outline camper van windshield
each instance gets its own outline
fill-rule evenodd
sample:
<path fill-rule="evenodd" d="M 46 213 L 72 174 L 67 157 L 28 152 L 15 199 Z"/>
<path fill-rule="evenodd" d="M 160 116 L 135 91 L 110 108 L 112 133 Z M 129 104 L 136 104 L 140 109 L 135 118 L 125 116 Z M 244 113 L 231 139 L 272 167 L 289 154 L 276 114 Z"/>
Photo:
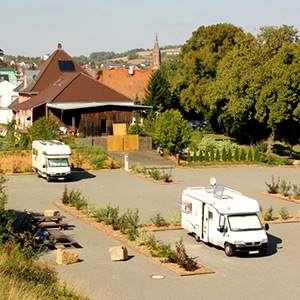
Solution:
<path fill-rule="evenodd" d="M 262 228 L 261 222 L 256 214 L 252 214 L 250 215 L 234 215 L 228 216 L 229 225 L 232 231 L 240 231 L 257 230 L 261 230 Z"/>
<path fill-rule="evenodd" d="M 67 167 L 69 166 L 68 161 L 68 159 L 66 158 L 59 158 L 55 159 L 49 159 L 49 167 Z"/>

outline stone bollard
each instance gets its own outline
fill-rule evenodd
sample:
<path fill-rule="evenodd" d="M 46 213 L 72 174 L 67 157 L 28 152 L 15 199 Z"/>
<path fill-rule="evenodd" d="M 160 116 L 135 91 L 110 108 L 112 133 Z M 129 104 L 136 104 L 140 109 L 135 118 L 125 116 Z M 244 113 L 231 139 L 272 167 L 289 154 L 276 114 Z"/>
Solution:
<path fill-rule="evenodd" d="M 44 213 L 45 216 L 60 216 L 60 212 L 57 210 L 45 210 Z"/>
<path fill-rule="evenodd" d="M 124 246 L 117 246 L 109 249 L 110 254 L 112 262 L 113 261 L 118 261 L 127 260 L 128 258 L 128 252 L 126 247 Z"/>
<path fill-rule="evenodd" d="M 56 263 L 60 265 L 67 266 L 65 265 L 72 264 L 78 262 L 79 258 L 78 259 L 78 254 L 72 253 L 69 252 L 63 249 L 57 249 L 57 254 Z"/>

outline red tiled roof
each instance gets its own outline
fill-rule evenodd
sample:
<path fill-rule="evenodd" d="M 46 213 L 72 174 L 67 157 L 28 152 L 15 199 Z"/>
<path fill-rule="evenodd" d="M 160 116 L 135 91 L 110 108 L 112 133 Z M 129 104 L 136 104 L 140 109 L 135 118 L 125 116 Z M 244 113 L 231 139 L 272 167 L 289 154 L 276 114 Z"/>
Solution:
<path fill-rule="evenodd" d="M 88 75 L 82 73 L 72 72 L 65 72 L 46 88 L 37 95 L 28 100 L 21 103 L 12 104 L 10 108 L 17 110 L 25 110 L 39 106 L 46 103 L 53 103 L 96 102 L 132 102 L 132 100 L 109 87 L 99 82 Z"/>
<path fill-rule="evenodd" d="M 102 83 L 114 89 L 132 99 L 135 99 L 137 93 L 139 100 L 143 98 L 145 94 L 145 89 L 148 83 L 151 76 L 152 72 L 151 70 L 133 70 L 135 74 L 130 75 L 128 69 L 123 69 L 119 70 L 103 70 L 101 76 L 97 79 Z"/>

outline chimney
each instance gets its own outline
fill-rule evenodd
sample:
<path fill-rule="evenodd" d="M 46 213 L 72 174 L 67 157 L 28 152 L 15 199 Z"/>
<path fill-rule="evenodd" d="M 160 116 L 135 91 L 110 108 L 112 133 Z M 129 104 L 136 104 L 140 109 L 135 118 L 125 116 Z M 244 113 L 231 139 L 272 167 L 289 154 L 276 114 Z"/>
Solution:
<path fill-rule="evenodd" d="M 62 46 L 60 42 L 57 47 L 58 50 L 62 50 Z"/>

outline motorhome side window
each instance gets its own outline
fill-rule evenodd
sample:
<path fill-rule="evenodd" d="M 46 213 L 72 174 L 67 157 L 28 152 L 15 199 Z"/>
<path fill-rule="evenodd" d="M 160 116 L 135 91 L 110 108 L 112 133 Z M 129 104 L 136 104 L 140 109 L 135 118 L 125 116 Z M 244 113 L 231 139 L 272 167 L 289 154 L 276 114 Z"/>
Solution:
<path fill-rule="evenodd" d="M 188 213 L 192 213 L 192 203 L 186 203 L 184 207 L 185 212 Z"/>
<path fill-rule="evenodd" d="M 219 224 L 219 226 L 225 228 L 226 229 L 227 228 L 226 219 L 224 215 L 220 215 Z"/>

